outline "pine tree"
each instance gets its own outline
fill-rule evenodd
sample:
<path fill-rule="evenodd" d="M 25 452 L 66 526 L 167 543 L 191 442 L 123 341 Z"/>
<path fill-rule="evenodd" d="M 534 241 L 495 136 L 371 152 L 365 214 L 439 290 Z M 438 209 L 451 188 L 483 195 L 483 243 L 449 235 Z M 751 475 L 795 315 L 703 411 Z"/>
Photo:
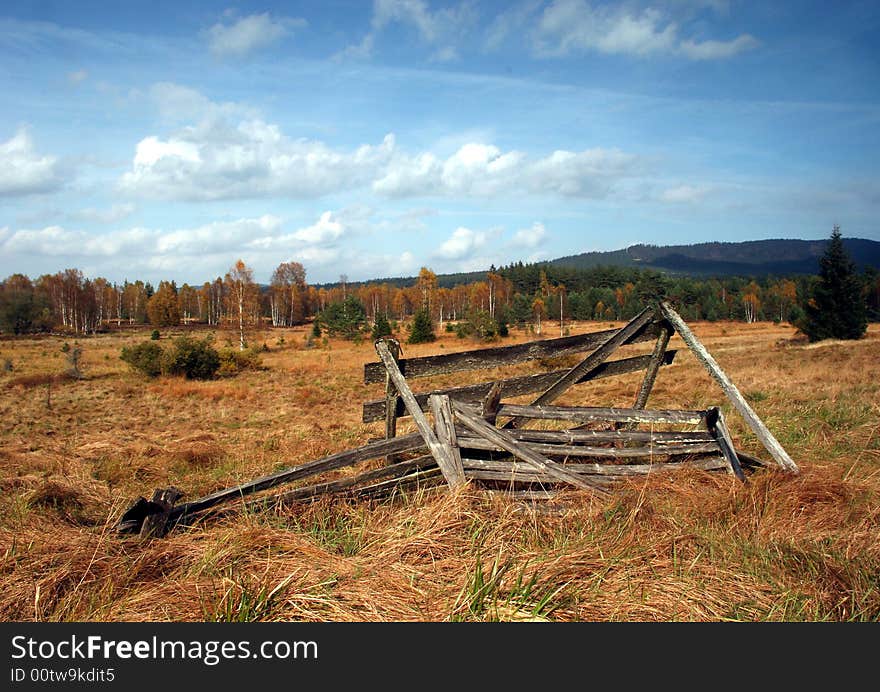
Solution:
<path fill-rule="evenodd" d="M 408 343 L 412 344 L 432 342 L 436 339 L 432 322 L 427 308 L 423 308 L 415 313 L 410 335 L 408 339 Z"/>
<path fill-rule="evenodd" d="M 392 329 L 387 319 L 384 314 L 380 312 L 376 317 L 371 335 L 374 341 L 387 336 L 392 336 Z"/>
<path fill-rule="evenodd" d="M 865 334 L 867 327 L 866 305 L 862 292 L 862 283 L 856 271 L 855 265 L 848 255 L 844 247 L 839 226 L 835 225 L 828 245 L 820 261 L 819 279 L 805 308 L 805 317 L 800 326 L 811 342 L 828 338 L 845 339 L 859 339 Z"/>

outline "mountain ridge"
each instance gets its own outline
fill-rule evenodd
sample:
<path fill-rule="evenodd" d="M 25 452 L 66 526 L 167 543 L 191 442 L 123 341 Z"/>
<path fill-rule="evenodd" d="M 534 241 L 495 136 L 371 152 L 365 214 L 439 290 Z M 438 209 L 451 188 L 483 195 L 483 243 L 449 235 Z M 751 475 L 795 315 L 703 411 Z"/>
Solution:
<path fill-rule="evenodd" d="M 704 276 L 755 276 L 806 274 L 816 274 L 819 270 L 819 261 L 829 240 L 778 239 L 739 241 L 716 241 L 686 245 L 659 246 L 648 244 L 636 244 L 614 251 L 591 251 L 533 263 L 539 265 L 553 265 L 581 269 L 605 266 L 648 269 L 676 275 Z M 860 271 L 868 267 L 880 268 L 880 241 L 858 238 L 843 238 L 844 246 Z M 469 283 L 485 278 L 488 267 L 481 271 L 437 274 L 439 285 L 448 287 L 460 283 Z M 410 284 L 416 276 L 404 277 L 389 277 L 349 282 L 351 286 L 385 282 L 403 285 Z M 318 285 L 326 287 L 337 286 L 336 282 Z"/>

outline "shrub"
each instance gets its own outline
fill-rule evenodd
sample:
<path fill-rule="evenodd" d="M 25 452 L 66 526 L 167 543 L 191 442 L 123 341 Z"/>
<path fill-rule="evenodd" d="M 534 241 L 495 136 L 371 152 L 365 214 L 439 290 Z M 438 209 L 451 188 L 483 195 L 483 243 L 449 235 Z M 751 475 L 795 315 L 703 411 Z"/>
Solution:
<path fill-rule="evenodd" d="M 220 365 L 217 374 L 221 376 L 231 376 L 245 370 L 255 370 L 261 368 L 261 362 L 259 350 L 251 349 L 247 349 L 243 351 L 230 348 L 223 348 L 219 353 L 219 359 Z"/>
<path fill-rule="evenodd" d="M 120 356 L 123 361 L 127 363 L 134 369 L 150 377 L 156 377 L 162 373 L 163 350 L 160 345 L 150 342 L 144 342 L 131 347 L 124 347 Z"/>
<path fill-rule="evenodd" d="M 164 372 L 176 375 L 183 375 L 188 379 L 212 379 L 217 373 L 221 364 L 220 357 L 217 351 L 211 344 L 211 338 L 198 340 L 185 336 L 174 340 L 172 348 L 167 352 L 163 360 Z"/>
<path fill-rule="evenodd" d="M 160 338 L 160 333 L 158 329 L 154 329 L 151 333 L 151 340 L 159 340 Z"/>

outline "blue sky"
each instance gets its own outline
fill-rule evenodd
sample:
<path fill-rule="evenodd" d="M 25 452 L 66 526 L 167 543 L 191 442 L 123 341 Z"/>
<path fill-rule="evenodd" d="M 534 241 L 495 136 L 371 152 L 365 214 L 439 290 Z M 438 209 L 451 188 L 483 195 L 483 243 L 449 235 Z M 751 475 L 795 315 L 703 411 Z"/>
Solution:
<path fill-rule="evenodd" d="M 92 277 L 199 283 L 223 274 L 241 257 L 264 283 L 281 261 L 300 261 L 311 283 L 416 274 L 422 265 L 444 273 L 646 243 L 667 244 L 783 238 L 826 238 L 836 222 L 846 236 L 880 240 L 880 2 L 740 2 L 724 0 L 607 3 L 584 0 L 461 1 L 397 0 L 264 3 L 164 2 L 6 2 L 0 8 L 0 278 L 19 271 L 33 277 L 76 266 Z"/>

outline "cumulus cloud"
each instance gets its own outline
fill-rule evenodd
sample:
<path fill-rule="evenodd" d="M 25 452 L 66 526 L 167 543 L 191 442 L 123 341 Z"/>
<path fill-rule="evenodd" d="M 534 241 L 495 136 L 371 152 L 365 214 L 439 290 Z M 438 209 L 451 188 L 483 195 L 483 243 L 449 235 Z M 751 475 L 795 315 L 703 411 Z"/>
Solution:
<path fill-rule="evenodd" d="M 379 145 L 363 145 L 352 151 L 338 151 L 321 142 L 287 138 L 277 126 L 255 119 L 240 122 L 236 127 L 218 120 L 188 127 L 164 139 L 152 135 L 138 142 L 131 170 L 123 175 L 120 184 L 122 190 L 133 194 L 164 199 L 196 201 L 237 198 L 253 198 L 274 195 L 291 198 L 315 197 L 365 184 L 372 180 L 382 165 L 389 160 L 394 146 L 394 136 L 388 134 Z"/>
<path fill-rule="evenodd" d="M 650 8 L 639 10 L 630 6 L 593 6 L 585 0 L 555 0 L 539 15 L 533 35 L 534 47 L 537 56 L 556 57 L 578 52 L 594 51 L 607 54 L 620 54 L 641 57 L 662 54 L 678 54 L 694 60 L 723 59 L 754 47 L 759 43 L 747 33 L 727 42 L 712 40 L 698 42 L 691 39 L 680 40 L 679 25 L 658 9 Z"/>
<path fill-rule="evenodd" d="M 53 191 L 61 187 L 62 181 L 57 158 L 50 155 L 44 155 L 37 152 L 28 129 L 23 127 L 10 139 L 0 143 L 0 197 L 8 197 Z"/>
<path fill-rule="evenodd" d="M 300 18 L 284 18 L 274 17 L 267 13 L 246 16 L 229 23 L 218 22 L 206 31 L 210 52 L 219 57 L 242 57 L 276 42 L 295 29 L 306 25 L 306 21 Z"/>
<path fill-rule="evenodd" d="M 496 146 L 468 142 L 444 161 L 431 153 L 423 153 L 416 156 L 401 154 L 394 156 L 383 176 L 372 184 L 375 192 L 395 197 L 438 195 L 488 196 L 529 192 L 536 194 L 555 194 L 574 197 L 599 198 L 606 195 L 616 180 L 634 173 L 639 163 L 638 157 L 613 149 L 598 148 L 577 152 L 560 150 L 540 159 L 531 160 L 520 151 L 501 152 Z"/>
<path fill-rule="evenodd" d="M 487 240 L 487 235 L 485 232 L 475 231 L 465 227 L 458 227 L 453 232 L 450 237 L 445 240 L 438 249 L 435 254 L 436 257 L 449 260 L 458 260 L 470 255 L 484 247 Z"/>
<path fill-rule="evenodd" d="M 166 135 L 149 135 L 137 142 L 130 170 L 123 174 L 118 182 L 120 191 L 146 198 L 189 201 L 275 197 L 294 199 L 312 198 L 369 186 L 374 193 L 393 198 L 436 196 L 487 197 L 516 194 L 557 195 L 597 199 L 607 196 L 618 181 L 636 174 L 642 162 L 638 156 L 615 149 L 599 147 L 578 152 L 559 150 L 537 159 L 517 150 L 504 151 L 490 143 L 468 141 L 469 134 L 451 155 L 442 157 L 431 151 L 408 152 L 399 148 L 392 132 L 378 144 L 364 144 L 354 149 L 342 150 L 317 140 L 295 139 L 283 133 L 280 127 L 256 117 L 238 103 L 215 104 L 195 90 L 168 83 L 154 85 L 151 93 L 161 109 L 199 119 Z"/>
<path fill-rule="evenodd" d="M 544 241 L 547 236 L 547 231 L 543 223 L 539 222 L 535 222 L 531 227 L 518 230 L 513 237 L 511 244 L 516 247 L 527 248 L 536 248 Z"/>

